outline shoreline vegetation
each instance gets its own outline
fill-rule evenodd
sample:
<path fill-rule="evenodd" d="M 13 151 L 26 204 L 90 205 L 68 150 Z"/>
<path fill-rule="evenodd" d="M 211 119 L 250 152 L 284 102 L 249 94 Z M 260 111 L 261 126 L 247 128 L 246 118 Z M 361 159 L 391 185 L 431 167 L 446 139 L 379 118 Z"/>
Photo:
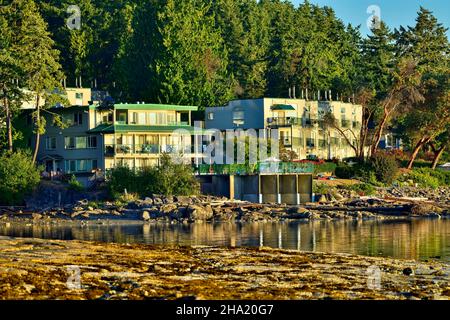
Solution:
<path fill-rule="evenodd" d="M 443 218 L 450 218 L 450 187 L 442 187 L 434 189 L 407 187 L 394 187 L 392 188 L 379 188 L 374 196 L 362 196 L 353 190 L 332 188 L 328 193 L 321 194 L 319 201 L 297 205 L 275 204 L 259 204 L 209 196 L 169 196 L 155 195 L 141 199 L 125 199 L 121 201 L 95 201 L 81 200 L 73 204 L 62 207 L 27 208 L 21 207 L 0 207 L 0 223 L 21 222 L 31 222 L 40 224 L 61 223 L 73 221 L 92 222 L 125 221 L 185 223 L 206 222 L 243 222 L 295 220 L 310 220 L 377 219 Z"/>
<path fill-rule="evenodd" d="M 153 246 L 138 244 L 121 244 L 12 238 L 0 237 L 0 297 L 5 300 L 22 299 L 67 299 L 71 300 L 86 299 L 129 299 L 133 300 L 150 299 L 174 300 L 179 299 L 212 299 L 216 300 L 229 299 L 379 299 L 405 300 L 432 299 L 446 300 L 450 298 L 450 286 L 448 280 L 449 266 L 435 261 L 420 262 L 387 258 L 367 257 L 344 254 L 302 252 L 265 248 L 240 248 Z M 74 282 L 73 267 L 78 267 L 80 272 L 80 282 Z"/>

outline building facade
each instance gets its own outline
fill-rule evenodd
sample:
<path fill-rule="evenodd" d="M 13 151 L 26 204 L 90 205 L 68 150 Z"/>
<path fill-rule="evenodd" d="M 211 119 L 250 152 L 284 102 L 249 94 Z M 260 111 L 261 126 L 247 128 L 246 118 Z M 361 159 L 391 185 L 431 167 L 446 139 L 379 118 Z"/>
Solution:
<path fill-rule="evenodd" d="M 309 156 L 314 156 L 323 159 L 330 159 L 337 158 L 342 159 L 356 156 L 354 151 L 339 131 L 324 125 L 323 116 L 329 112 L 333 114 L 339 127 L 344 131 L 350 142 L 354 144 L 359 136 L 362 120 L 362 106 L 338 101 L 314 101 L 298 99 L 262 98 L 258 99 L 231 101 L 227 106 L 206 108 L 205 121 L 205 129 L 217 129 L 223 131 L 230 129 L 254 129 L 259 130 L 264 129 L 269 137 L 271 130 L 278 129 L 278 135 L 283 147 L 296 153 L 300 159 L 305 159 Z"/>
<path fill-rule="evenodd" d="M 197 139 L 193 139 L 197 131 L 191 125 L 191 113 L 199 109 L 194 106 L 183 106 L 137 103 L 139 104 L 97 104 L 85 105 L 92 102 L 90 89 L 69 89 L 68 94 L 69 100 L 73 106 L 69 107 L 54 107 L 43 113 L 46 120 L 46 131 L 40 138 L 38 154 L 38 161 L 45 166 L 45 173 L 51 177 L 69 174 L 73 174 L 86 185 L 104 172 L 118 165 L 126 165 L 132 168 L 139 168 L 158 164 L 162 154 L 167 153 L 178 157 L 187 163 L 191 163 L 200 157 L 194 146 Z M 35 136 L 31 134 L 30 147 L 35 145 Z M 54 118 L 58 117 L 63 125 L 56 125 Z"/>

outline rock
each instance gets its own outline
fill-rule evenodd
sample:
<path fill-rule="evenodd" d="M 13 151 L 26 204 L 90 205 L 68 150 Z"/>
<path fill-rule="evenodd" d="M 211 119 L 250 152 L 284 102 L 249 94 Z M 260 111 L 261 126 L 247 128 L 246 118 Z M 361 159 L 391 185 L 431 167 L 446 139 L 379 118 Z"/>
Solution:
<path fill-rule="evenodd" d="M 309 210 L 305 208 L 301 207 L 292 207 L 294 208 L 290 208 L 289 213 L 302 214 L 309 213 Z"/>
<path fill-rule="evenodd" d="M 143 211 L 142 214 L 142 219 L 145 221 L 149 221 L 151 218 L 150 213 L 147 211 Z"/>
<path fill-rule="evenodd" d="M 197 205 L 189 205 L 186 210 L 187 217 L 191 219 L 192 220 L 209 220 L 213 218 L 214 213 L 212 207 L 209 205 L 205 206 Z"/>
<path fill-rule="evenodd" d="M 403 274 L 407 276 L 409 276 L 413 274 L 414 273 L 412 269 L 410 267 L 406 267 L 408 268 L 403 269 Z"/>
<path fill-rule="evenodd" d="M 37 213 L 33 213 L 32 216 L 33 220 L 39 220 L 43 218 L 43 215 Z"/>
<path fill-rule="evenodd" d="M 187 196 L 176 196 L 175 198 L 174 196 L 174 201 L 180 204 L 184 204 L 189 205 L 187 204 L 192 204 L 193 202 L 192 198 Z"/>
<path fill-rule="evenodd" d="M 84 199 L 79 201 L 78 200 L 77 205 L 82 206 L 87 206 L 89 202 L 87 199 Z"/>
<path fill-rule="evenodd" d="M 168 214 L 169 214 L 177 209 L 177 205 L 172 203 L 173 204 L 166 204 L 161 206 L 159 210 L 162 213 L 167 215 Z"/>

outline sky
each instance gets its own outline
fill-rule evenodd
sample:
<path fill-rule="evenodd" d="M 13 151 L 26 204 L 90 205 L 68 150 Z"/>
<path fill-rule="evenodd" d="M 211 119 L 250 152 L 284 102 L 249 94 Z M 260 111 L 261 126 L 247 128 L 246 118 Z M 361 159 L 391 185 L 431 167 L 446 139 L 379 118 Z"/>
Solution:
<path fill-rule="evenodd" d="M 450 0 L 308 0 L 312 3 L 322 6 L 328 6 L 333 8 L 337 16 L 346 23 L 350 23 L 355 26 L 361 25 L 361 31 L 362 35 L 367 35 L 370 31 L 367 26 L 367 22 L 373 13 L 371 5 L 376 11 L 378 6 L 382 21 L 383 19 L 392 29 L 397 28 L 401 25 L 406 26 L 414 26 L 418 11 L 421 5 L 434 13 L 440 23 L 442 23 L 446 28 L 450 28 Z M 296 5 L 303 3 L 303 0 L 290 0 Z M 450 30 L 446 33 L 450 37 Z"/>

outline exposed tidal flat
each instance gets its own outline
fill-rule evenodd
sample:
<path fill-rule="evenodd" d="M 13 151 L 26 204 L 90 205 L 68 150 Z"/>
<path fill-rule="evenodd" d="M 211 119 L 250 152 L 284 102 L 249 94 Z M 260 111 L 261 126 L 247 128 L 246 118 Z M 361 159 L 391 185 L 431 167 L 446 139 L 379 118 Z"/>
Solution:
<path fill-rule="evenodd" d="M 1 237 L 0 242 L 0 298 L 6 299 L 242 299 L 450 299 L 449 265 L 432 260 L 425 262 L 387 258 L 367 257 L 354 255 L 296 251 L 267 248 L 243 248 L 196 246 L 185 247 L 177 246 L 153 246 L 141 244 L 124 244 L 15 238 Z"/>

